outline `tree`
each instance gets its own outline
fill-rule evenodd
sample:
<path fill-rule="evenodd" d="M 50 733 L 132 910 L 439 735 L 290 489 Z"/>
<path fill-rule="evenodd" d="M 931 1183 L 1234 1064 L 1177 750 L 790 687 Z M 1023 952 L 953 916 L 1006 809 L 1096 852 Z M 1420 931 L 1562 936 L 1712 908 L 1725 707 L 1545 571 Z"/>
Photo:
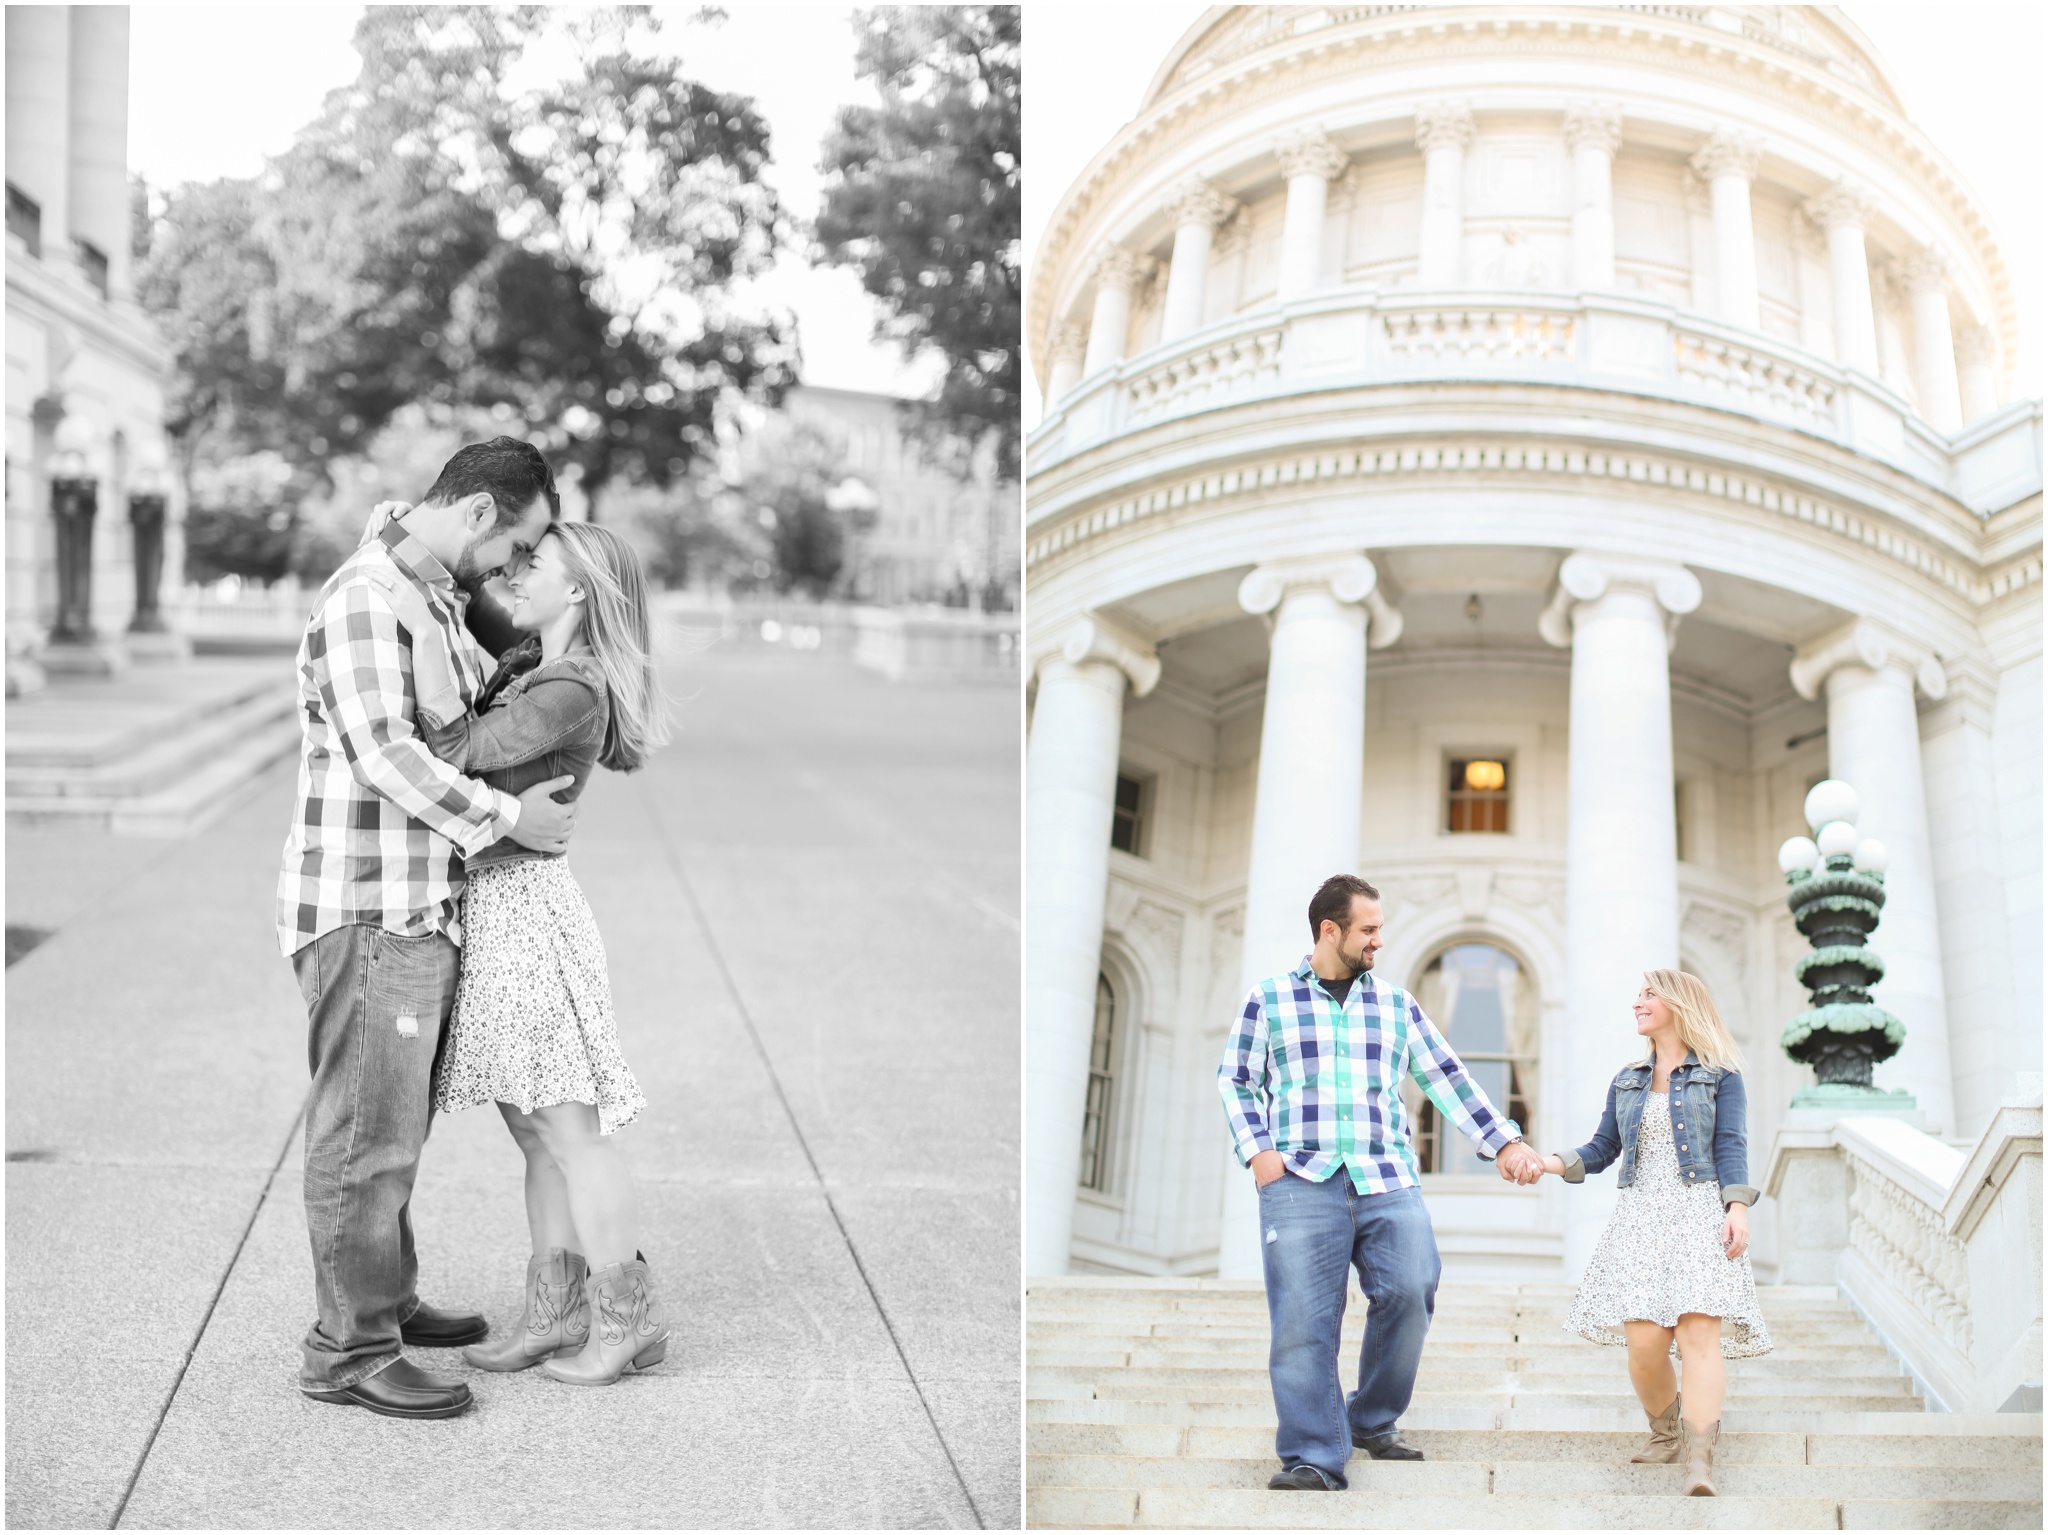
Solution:
<path fill-rule="evenodd" d="M 992 431 L 1003 478 L 1017 475 L 1020 431 L 1021 251 L 1020 12 L 1017 6 L 888 6 L 859 13 L 859 70 L 881 92 L 881 107 L 842 107 L 820 163 L 829 180 L 815 234 L 822 258 L 857 269 L 865 288 L 889 309 L 877 336 L 899 342 L 908 356 L 932 347 L 946 362 L 939 394 L 924 412 L 927 424 L 971 445 Z"/>
<path fill-rule="evenodd" d="M 774 585 L 783 592 L 801 588 L 815 598 L 823 598 L 839 579 L 846 565 L 850 536 L 874 525 L 872 511 L 842 511 L 835 489 L 844 477 L 843 446 L 813 424 L 798 422 L 774 432 L 752 468 L 737 487 L 738 499 L 767 534 L 771 549 Z"/>

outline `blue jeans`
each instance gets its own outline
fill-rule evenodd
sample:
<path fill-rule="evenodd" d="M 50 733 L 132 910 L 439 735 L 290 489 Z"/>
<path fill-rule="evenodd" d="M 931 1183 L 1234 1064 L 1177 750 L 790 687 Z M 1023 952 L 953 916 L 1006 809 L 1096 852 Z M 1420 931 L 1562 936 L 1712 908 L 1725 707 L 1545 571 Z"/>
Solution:
<path fill-rule="evenodd" d="M 1264 1274 L 1272 1337 L 1269 1369 L 1279 1423 L 1276 1448 L 1284 1467 L 1307 1462 L 1342 1480 L 1354 1438 L 1389 1432 L 1409 1405 L 1442 1267 L 1421 1190 L 1412 1187 L 1361 1195 L 1341 1167 L 1320 1184 L 1290 1173 L 1259 1189 Z M 1369 1307 L 1355 1393 L 1343 1396 L 1337 1365 L 1348 1269 L 1355 1264 Z"/>
<path fill-rule="evenodd" d="M 433 1070 L 456 990 L 460 950 L 443 934 L 404 937 L 365 924 L 330 930 L 291 957 L 308 1010 L 312 1086 L 306 1113 L 304 1201 L 313 1260 L 317 1316 L 303 1343 L 302 1389 L 332 1390 L 355 1384 L 400 1358 L 400 1324 L 418 1309 L 417 1266 L 408 1203 L 431 1119 Z"/>

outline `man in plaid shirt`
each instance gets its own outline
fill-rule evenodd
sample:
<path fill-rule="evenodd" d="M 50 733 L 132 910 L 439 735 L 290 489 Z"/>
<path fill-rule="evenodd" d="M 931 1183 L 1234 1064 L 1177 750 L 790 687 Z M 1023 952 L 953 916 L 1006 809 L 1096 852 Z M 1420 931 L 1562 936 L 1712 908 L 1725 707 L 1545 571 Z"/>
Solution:
<path fill-rule="evenodd" d="M 1422 1452 L 1400 1441 L 1395 1422 L 1409 1404 L 1441 1269 L 1399 1089 L 1404 1075 L 1417 1081 L 1445 1119 L 1498 1161 L 1503 1178 L 1527 1185 L 1541 1177 L 1542 1163 L 1513 1122 L 1498 1113 L 1412 997 L 1369 974 L 1383 937 L 1377 889 L 1355 876 L 1339 875 L 1320 886 L 1308 909 L 1314 949 L 1295 970 L 1252 987 L 1225 1049 L 1217 1077 L 1238 1158 L 1257 1179 L 1271 1338 L 1269 1368 L 1279 1421 L 1276 1445 L 1282 1465 L 1270 1488 L 1332 1490 L 1347 1486 L 1344 1469 L 1354 1445 L 1377 1459 L 1420 1460 Z M 1370 1307 L 1355 1393 L 1343 1396 L 1336 1360 L 1350 1266 L 1355 1264 Z"/>
<path fill-rule="evenodd" d="M 471 1405 L 467 1385 L 421 1372 L 401 1356 L 400 1344 L 449 1347 L 486 1336 L 483 1317 L 431 1308 L 419 1301 L 409 1198 L 430 1119 L 432 1070 L 457 987 L 462 857 L 506 836 L 548 852 L 564 846 L 575 812 L 548 797 L 573 779 L 557 778 L 513 798 L 453 769 L 429 753 L 414 724 L 422 716 L 440 722 L 468 710 L 487 679 L 491 661 L 464 626 L 471 595 L 491 573 L 531 551 L 560 509 L 551 472 L 537 448 L 503 436 L 458 450 L 421 503 L 368 538 L 322 589 L 297 657 L 303 738 L 294 821 L 285 842 L 278 886 L 277 934 L 308 1006 L 312 1087 L 307 1109 L 304 1196 L 315 1271 L 317 1317 L 304 1342 L 301 1387 L 311 1397 L 398 1417 L 450 1417 Z"/>

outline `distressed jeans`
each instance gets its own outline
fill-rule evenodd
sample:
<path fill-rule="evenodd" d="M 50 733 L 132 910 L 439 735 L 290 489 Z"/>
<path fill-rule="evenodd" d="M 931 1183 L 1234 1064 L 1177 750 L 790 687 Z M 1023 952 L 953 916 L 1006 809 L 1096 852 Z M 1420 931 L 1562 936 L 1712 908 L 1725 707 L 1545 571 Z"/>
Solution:
<path fill-rule="evenodd" d="M 333 1390 L 358 1383 L 400 1357 L 400 1323 L 418 1309 L 416 1257 L 408 1204 L 432 1115 L 433 1076 L 459 973 L 459 949 L 443 934 L 408 938 L 363 924 L 333 929 L 299 950 L 291 959 L 308 1009 L 311 1088 L 306 1114 L 304 1201 L 314 1269 L 317 1316 L 303 1343 L 302 1390 Z"/>
<path fill-rule="evenodd" d="M 1270 1376 L 1279 1423 L 1275 1446 L 1284 1467 L 1307 1462 L 1341 1480 L 1355 1436 L 1389 1432 L 1410 1403 L 1442 1266 L 1421 1190 L 1412 1187 L 1361 1195 L 1341 1167 L 1320 1184 L 1288 1172 L 1259 1191 L 1264 1276 L 1271 1328 Z M 1337 1359 L 1346 1300 L 1347 1271 L 1355 1265 L 1369 1306 L 1359 1362 L 1358 1389 L 1347 1398 L 1342 1392 Z"/>

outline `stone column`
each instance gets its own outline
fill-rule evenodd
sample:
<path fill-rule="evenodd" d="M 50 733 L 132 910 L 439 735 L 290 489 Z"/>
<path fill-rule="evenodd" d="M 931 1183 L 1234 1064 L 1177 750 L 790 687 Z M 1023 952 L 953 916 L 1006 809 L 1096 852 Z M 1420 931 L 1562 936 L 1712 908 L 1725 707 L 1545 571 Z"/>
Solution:
<path fill-rule="evenodd" d="M 1752 330 L 1760 328 L 1755 238 L 1749 196 L 1759 154 L 1755 143 L 1722 129 L 1691 159 L 1692 169 L 1710 188 L 1715 241 L 1717 310 L 1720 319 Z"/>
<path fill-rule="evenodd" d="M 1364 709 L 1369 596 L 1377 583 L 1377 569 L 1363 554 L 1345 553 L 1277 561 L 1259 566 L 1240 583 L 1238 601 L 1247 612 L 1273 615 L 1244 924 L 1240 990 L 1294 966 L 1312 946 L 1307 923 L 1308 902 L 1321 881 L 1338 872 L 1355 872 L 1361 841 Z M 1225 1278 L 1259 1278 L 1262 1273 L 1255 1186 L 1249 1174 L 1228 1154 L 1218 1273 Z"/>
<path fill-rule="evenodd" d="M 1916 366 L 1915 380 L 1922 417 L 1945 434 L 1953 434 L 1963 423 L 1956 356 L 1947 296 L 1948 260 L 1938 249 L 1926 246 L 1901 262 L 1900 276 L 1908 292 L 1913 322 Z"/>
<path fill-rule="evenodd" d="M 1808 219 L 1826 232 L 1835 343 L 1834 359 L 1843 366 L 1877 377 L 1880 370 L 1874 309 L 1864 231 L 1872 210 L 1868 194 L 1854 182 L 1839 180 L 1826 191 L 1802 205 Z"/>
<path fill-rule="evenodd" d="M 1883 918 L 1869 941 L 1886 963 L 1886 975 L 1873 992 L 1874 999 L 1903 1022 L 1907 1037 L 1899 1055 L 1878 1067 L 1878 1086 L 1903 1087 L 1915 1096 L 1933 1134 L 1955 1127 L 1944 981 L 1915 688 L 1934 700 L 1947 695 L 1946 671 L 1925 648 L 1868 619 L 1857 619 L 1800 649 L 1791 665 L 1791 681 L 1801 697 L 1828 701 L 1829 775 L 1849 783 L 1860 799 L 1859 832 L 1883 842 L 1889 853 Z"/>
<path fill-rule="evenodd" d="M 71 7 L 69 203 L 72 235 L 92 243 L 107 259 L 109 297 L 128 297 L 130 221 L 127 178 L 129 11 L 124 5 L 80 5 Z"/>
<path fill-rule="evenodd" d="M 1156 684 L 1161 666 L 1151 648 L 1097 616 L 1084 615 L 1072 622 L 1037 666 L 1038 688 L 1027 754 L 1026 825 L 1026 1157 L 1027 1161 L 1026 1272 L 1032 1276 L 1067 1272 L 1084 1118 L 1125 688 L 1143 696 Z"/>
<path fill-rule="evenodd" d="M 1215 233 L 1238 212 L 1239 203 L 1198 178 L 1193 178 L 1176 188 L 1170 210 L 1175 222 L 1175 235 L 1164 303 L 1160 340 L 1165 343 L 1202 325 L 1207 278 Z"/>
<path fill-rule="evenodd" d="M 1068 321 L 1055 321 L 1048 334 L 1048 352 L 1050 371 L 1046 393 L 1046 407 L 1053 408 L 1069 393 L 1082 376 L 1087 336 L 1080 326 Z"/>
<path fill-rule="evenodd" d="M 1473 135 L 1474 120 L 1468 104 L 1461 102 L 1434 102 L 1417 107 L 1416 142 L 1425 157 L 1425 177 L 1418 258 L 1418 284 L 1425 288 L 1457 287 L 1463 270 L 1462 177 L 1464 156 Z"/>
<path fill-rule="evenodd" d="M 60 262 L 68 259 L 71 218 L 68 204 L 70 111 L 69 107 L 71 7 L 62 5 L 11 5 L 6 8 L 6 179 L 40 204 L 43 259 Z"/>
<path fill-rule="evenodd" d="M 1284 136 L 1274 147 L 1287 184 L 1287 199 L 1279 253 L 1278 297 L 1282 302 L 1316 290 L 1320 285 L 1322 248 L 1329 181 L 1342 175 L 1350 163 L 1345 153 L 1319 131 L 1303 130 Z"/>
<path fill-rule="evenodd" d="M 1621 141 L 1621 108 L 1614 103 L 1583 101 L 1573 103 L 1564 118 L 1563 135 L 1574 164 L 1572 232 L 1575 285 L 1581 290 L 1609 290 L 1615 285 L 1612 163 Z"/>
<path fill-rule="evenodd" d="M 1917 385 L 1912 376 L 1903 333 L 1899 325 L 1897 313 L 1901 296 L 1901 273 L 1898 261 L 1886 259 L 1869 268 L 1879 357 L 1881 381 L 1903 397 L 1916 401 Z"/>
<path fill-rule="evenodd" d="M 1560 591 L 1539 626 L 1547 642 L 1571 647 L 1567 856 L 1565 1124 L 1558 1142 L 1576 1144 L 1593 1133 L 1612 1074 L 1644 1053 L 1631 1010 L 1646 970 L 1678 965 L 1679 926 L 1673 760 L 1668 655 L 1677 617 L 1699 606 L 1699 580 L 1681 565 L 1581 552 L 1567 557 L 1559 572 Z M 1574 1192 L 1566 1204 L 1565 1264 L 1567 1278 L 1580 1277 L 1611 1211 L 1615 1190 L 1610 1179 Z"/>
<path fill-rule="evenodd" d="M 1133 290 L 1152 273 L 1152 259 L 1113 245 L 1101 252 L 1095 267 L 1095 296 L 1082 375 L 1089 376 L 1124 359 Z"/>
<path fill-rule="evenodd" d="M 1957 335 L 1956 345 L 1962 413 L 1965 424 L 1997 411 L 1999 405 L 1995 338 L 1989 326 L 1978 324 L 1967 327 Z"/>

